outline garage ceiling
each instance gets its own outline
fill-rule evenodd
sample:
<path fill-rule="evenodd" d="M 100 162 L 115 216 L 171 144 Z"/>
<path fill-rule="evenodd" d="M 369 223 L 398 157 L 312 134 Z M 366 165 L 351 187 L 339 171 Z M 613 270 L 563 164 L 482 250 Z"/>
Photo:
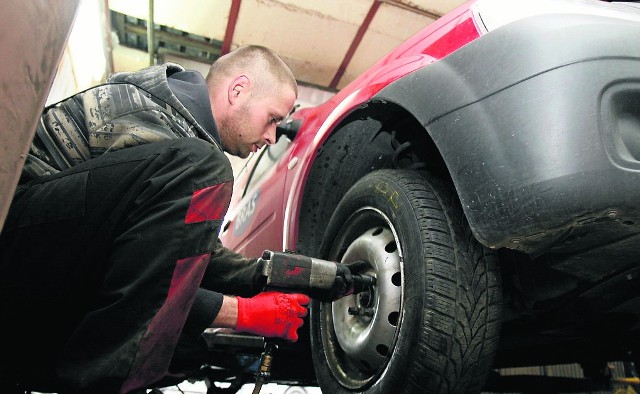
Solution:
<path fill-rule="evenodd" d="M 464 2 L 464 0 L 187 0 L 179 2 L 172 0 L 153 0 L 153 16 L 156 29 L 156 39 L 161 47 L 168 34 L 177 35 L 193 43 L 203 42 L 211 47 L 209 60 L 241 45 L 252 44 L 264 45 L 277 51 L 289 65 L 300 82 L 330 89 L 340 89 L 389 51 L 403 41 L 441 16 Z M 116 13 L 126 15 L 128 20 L 137 18 L 146 25 L 150 8 L 147 1 L 109 0 L 109 8 Z"/>

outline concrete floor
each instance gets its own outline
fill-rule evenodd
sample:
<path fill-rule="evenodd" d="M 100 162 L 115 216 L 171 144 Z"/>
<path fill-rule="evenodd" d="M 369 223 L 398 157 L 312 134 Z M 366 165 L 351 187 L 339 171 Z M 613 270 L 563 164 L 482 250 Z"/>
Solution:
<path fill-rule="evenodd" d="M 499 370 L 501 375 L 505 376 L 522 375 L 566 377 L 571 377 L 580 378 L 584 377 L 581 367 L 576 364 L 565 364 L 540 367 L 512 368 Z M 290 386 L 271 384 L 267 384 L 262 387 L 260 394 L 322 394 L 321 390 L 317 387 L 308 387 Z M 163 393 L 170 394 L 206 394 L 207 389 L 204 382 L 200 382 L 192 383 L 184 382 L 176 387 L 171 387 L 163 389 Z M 588 394 L 636 394 L 640 392 L 639 387 L 622 383 L 612 384 L 613 388 L 609 391 L 589 391 Z M 624 364 L 620 362 L 612 362 L 607 365 L 612 378 L 620 378 L 626 376 Z M 237 392 L 240 394 L 252 394 L 254 388 L 254 384 L 246 384 Z M 483 392 L 483 394 L 495 394 L 488 392 Z"/>
<path fill-rule="evenodd" d="M 289 386 L 273 384 L 264 384 L 259 394 L 321 394 L 321 390 L 317 387 L 311 387 Z M 190 382 L 184 382 L 177 386 L 164 388 L 162 392 L 166 394 L 206 394 L 207 388 L 204 382 L 188 383 Z M 236 393 L 241 394 L 251 394 L 254 388 L 254 384 L 246 384 Z"/>

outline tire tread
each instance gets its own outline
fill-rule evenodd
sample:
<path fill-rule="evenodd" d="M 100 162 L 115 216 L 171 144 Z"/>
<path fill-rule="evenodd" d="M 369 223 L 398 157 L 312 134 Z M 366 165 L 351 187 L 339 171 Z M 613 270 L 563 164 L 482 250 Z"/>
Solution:
<path fill-rule="evenodd" d="M 428 180 L 405 171 L 393 171 L 396 182 L 405 192 L 408 199 L 419 202 L 414 205 L 414 211 L 424 242 L 423 248 L 424 256 L 435 264 L 426 270 L 425 283 L 434 283 L 433 288 L 427 287 L 427 293 L 441 300 L 434 307 L 433 312 L 424 317 L 432 322 L 430 335 L 421 337 L 419 346 L 427 353 L 433 353 L 434 357 L 426 357 L 423 362 L 418 362 L 411 381 L 415 383 L 412 392 L 418 392 L 428 386 L 428 392 L 447 393 L 480 392 L 487 372 L 493 359 L 497 345 L 500 314 L 495 312 L 490 313 L 491 305 L 500 303 L 497 279 L 492 281 L 488 277 L 497 277 L 497 269 L 494 256 L 475 240 L 461 211 L 457 198 L 448 187 L 436 180 Z M 454 281 L 449 275 L 457 271 L 458 277 Z M 441 368 L 443 359 L 447 363 L 443 374 Z M 453 298 L 451 290 L 460 287 Z M 449 327 L 454 330 L 453 336 L 448 331 Z M 460 265 L 460 261 L 472 262 Z M 442 319 L 449 320 L 444 325 Z M 481 364 L 480 368 L 473 367 Z"/>

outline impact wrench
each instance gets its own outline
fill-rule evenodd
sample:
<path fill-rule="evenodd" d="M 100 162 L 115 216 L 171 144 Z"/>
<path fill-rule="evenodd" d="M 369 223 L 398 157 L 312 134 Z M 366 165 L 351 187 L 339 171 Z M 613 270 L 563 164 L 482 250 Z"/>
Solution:
<path fill-rule="evenodd" d="M 264 289 L 301 293 L 324 302 L 334 301 L 347 295 L 356 294 L 366 290 L 374 286 L 376 281 L 375 277 L 357 272 L 351 272 L 352 268 L 358 271 L 369 265 L 361 261 L 346 264 L 342 264 L 287 252 L 276 252 L 265 250 L 259 261 L 262 265 L 261 279 Z"/>

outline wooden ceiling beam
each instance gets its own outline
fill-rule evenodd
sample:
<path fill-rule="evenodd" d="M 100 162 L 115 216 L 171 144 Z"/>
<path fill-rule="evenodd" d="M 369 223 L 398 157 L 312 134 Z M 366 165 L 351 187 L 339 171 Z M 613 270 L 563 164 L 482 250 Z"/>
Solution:
<path fill-rule="evenodd" d="M 235 29 L 238 19 L 241 4 L 241 0 L 232 0 L 229 16 L 227 21 L 227 25 L 221 51 L 221 56 L 226 54 L 230 51 Z"/>

